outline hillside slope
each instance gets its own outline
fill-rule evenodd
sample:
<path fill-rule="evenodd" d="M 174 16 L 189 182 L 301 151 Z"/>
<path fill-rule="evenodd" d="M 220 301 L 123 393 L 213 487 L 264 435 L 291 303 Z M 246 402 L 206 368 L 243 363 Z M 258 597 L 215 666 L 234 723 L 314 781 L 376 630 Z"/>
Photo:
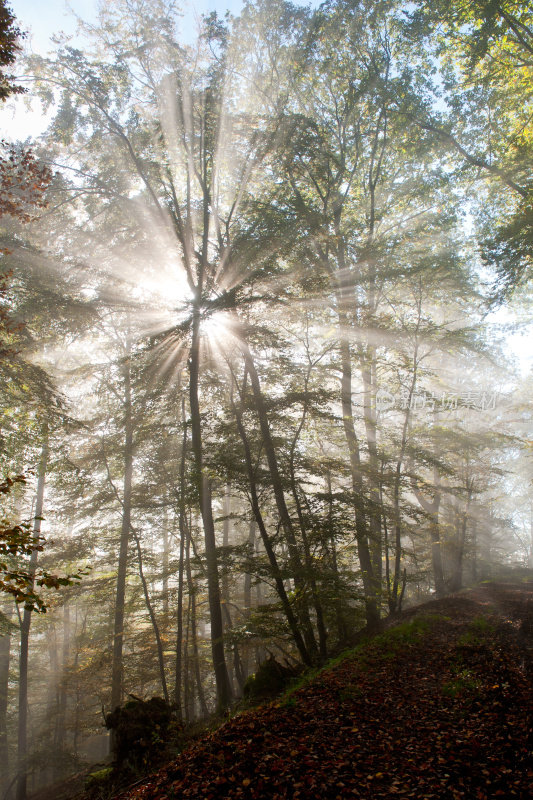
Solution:
<path fill-rule="evenodd" d="M 120 795 L 121 800 L 171 800 L 175 798 L 359 798 L 468 798 L 531 798 L 533 730 L 532 708 L 533 584 L 491 584 L 472 591 L 433 602 L 404 613 L 398 624 L 317 675 L 308 684 L 268 706 L 238 716 L 198 742 L 161 771 Z"/>

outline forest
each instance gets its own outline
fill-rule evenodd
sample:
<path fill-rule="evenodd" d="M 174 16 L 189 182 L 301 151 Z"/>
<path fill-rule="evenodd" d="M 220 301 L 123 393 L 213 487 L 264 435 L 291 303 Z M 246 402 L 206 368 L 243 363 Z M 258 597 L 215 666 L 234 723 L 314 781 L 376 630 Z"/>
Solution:
<path fill-rule="evenodd" d="M 4 0 L 0 0 L 0 105 L 30 102 L 47 117 L 45 132 L 0 142 L 0 799 L 19 800 L 106 755 L 106 717 L 130 698 L 161 698 L 185 728 L 231 709 L 249 690 L 262 663 L 274 663 L 288 673 L 320 665 L 412 604 L 443 597 L 492 578 L 533 575 L 532 369 L 526 342 L 531 332 L 531 258 L 533 243 L 533 4 L 511 0 L 329 0 L 309 7 L 282 0 L 245 0 L 239 13 L 209 12 L 198 18 L 192 34 L 175 0 L 108 0 L 93 23 L 78 19 L 78 36 L 57 33 L 46 56 L 26 49 L 23 25 Z"/>

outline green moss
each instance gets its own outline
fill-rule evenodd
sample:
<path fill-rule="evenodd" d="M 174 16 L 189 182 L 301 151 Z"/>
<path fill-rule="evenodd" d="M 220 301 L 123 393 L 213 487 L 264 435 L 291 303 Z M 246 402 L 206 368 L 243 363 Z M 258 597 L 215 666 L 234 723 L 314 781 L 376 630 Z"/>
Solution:
<path fill-rule="evenodd" d="M 321 674 L 336 667 L 346 660 L 351 659 L 357 660 L 363 669 L 371 668 L 372 664 L 393 661 L 403 648 L 419 641 L 430 632 L 436 622 L 449 621 L 449 617 L 433 614 L 429 614 L 418 617 L 411 621 L 394 627 L 373 637 L 369 637 L 356 647 L 343 652 L 320 667 L 307 670 L 301 677 L 293 681 L 279 701 L 279 705 L 285 706 L 294 703 L 293 696 L 297 691 L 308 686 L 312 683 L 317 685 Z M 353 686 L 346 689 L 346 697 L 341 699 L 353 699 L 360 696 L 361 690 Z"/>
<path fill-rule="evenodd" d="M 92 789 L 100 787 L 108 782 L 112 775 L 113 771 L 113 767 L 109 766 L 89 774 L 85 781 L 85 785 L 87 789 Z"/>
<path fill-rule="evenodd" d="M 457 641 L 459 647 L 472 647 L 479 646 L 485 643 L 487 639 L 492 637 L 496 630 L 495 626 L 486 616 L 478 616 L 468 626 L 467 630 Z"/>
<path fill-rule="evenodd" d="M 418 642 L 430 632 L 435 623 L 450 619 L 439 615 L 422 615 L 409 622 L 398 625 L 373 638 L 366 648 L 367 654 L 374 660 L 383 661 L 391 661 L 402 649 Z"/>

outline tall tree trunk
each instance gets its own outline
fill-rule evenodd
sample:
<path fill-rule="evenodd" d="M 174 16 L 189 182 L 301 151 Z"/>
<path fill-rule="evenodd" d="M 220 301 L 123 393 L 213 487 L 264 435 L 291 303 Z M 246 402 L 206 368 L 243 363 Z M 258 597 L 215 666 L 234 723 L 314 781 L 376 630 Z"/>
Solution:
<path fill-rule="evenodd" d="M 131 374 L 131 342 L 128 334 L 125 357 L 123 363 L 124 397 L 124 430 L 125 434 L 124 455 L 124 471 L 121 533 L 119 549 L 114 620 L 112 673 L 111 680 L 111 708 L 115 709 L 122 702 L 124 690 L 123 671 L 123 658 L 125 598 L 128 552 L 130 536 L 131 518 L 131 507 L 133 464 L 133 424 Z"/>
<path fill-rule="evenodd" d="M 234 677 L 233 688 L 234 693 L 242 696 L 244 687 L 244 672 L 239 649 L 237 642 L 230 642 L 233 664 L 233 673 Z M 232 626 L 233 625 L 231 616 L 230 607 L 231 597 L 229 588 L 228 571 L 227 566 L 224 570 L 222 581 L 222 606 L 225 629 L 228 634 L 231 634 Z M 226 486 L 224 501 L 223 541 L 223 545 L 226 556 L 229 545 L 230 521 L 229 516 L 231 512 L 231 487 L 229 481 Z"/>
<path fill-rule="evenodd" d="M 136 530 L 130 524 L 130 529 L 136 546 L 139 574 L 141 581 L 145 602 L 155 635 L 159 669 L 162 690 L 166 704 L 170 703 L 165 671 L 163 648 L 159 627 L 154 609 L 150 599 L 149 590 L 147 582 L 144 574 L 141 545 L 139 536 Z"/>
<path fill-rule="evenodd" d="M 185 471 L 187 444 L 187 426 L 185 414 L 185 402 L 182 398 L 182 414 L 183 434 L 181 450 L 179 488 L 179 532 L 180 536 L 179 559 L 178 586 L 177 609 L 177 629 L 176 652 L 175 680 L 174 691 L 175 702 L 178 712 L 183 719 L 183 711 L 181 701 L 181 690 L 183 663 L 183 602 L 185 545 L 187 536 L 186 525 Z"/>
<path fill-rule="evenodd" d="M 190 562 L 190 542 L 191 532 L 189 528 L 188 535 L 186 557 L 187 580 L 190 603 L 190 634 L 192 649 L 192 654 L 194 673 L 197 689 L 197 694 L 202 715 L 206 719 L 209 713 L 203 689 L 200 670 L 200 663 L 197 636 L 196 607 L 196 587 L 193 580 L 192 572 Z"/>
<path fill-rule="evenodd" d="M 252 605 L 252 573 L 250 565 L 244 575 L 243 590 L 243 597 L 244 619 L 250 620 Z M 247 547 L 247 559 L 250 564 L 255 554 L 255 548 L 256 530 L 257 524 L 254 516 L 249 521 Z M 243 678 L 245 682 L 251 671 L 251 665 L 250 650 L 249 646 L 245 646 L 244 651 L 245 653 L 243 667 Z"/>
<path fill-rule="evenodd" d="M 26 800 L 27 794 L 27 755 L 28 687 L 29 636 L 31 623 L 31 608 L 25 607 L 21 624 L 20 637 L 19 680 L 18 705 L 18 733 L 16 800 Z M 43 509 L 45 483 L 48 455 L 48 439 L 47 434 L 45 430 L 39 467 L 38 476 L 33 533 L 33 538 L 36 546 L 39 542 Z M 30 575 L 34 577 L 37 566 L 38 552 L 35 548 L 30 558 L 29 571 Z"/>
<path fill-rule="evenodd" d="M 320 656 L 322 661 L 327 660 L 327 633 L 322 604 L 315 576 L 315 571 L 306 529 L 306 525 L 300 500 L 299 489 L 296 478 L 295 457 L 296 447 L 307 416 L 307 406 L 305 402 L 302 416 L 292 441 L 290 449 L 289 466 L 291 491 L 295 505 L 303 544 L 307 577 L 311 590 L 311 594 L 316 617 Z M 307 394 L 311 368 L 310 363 L 304 383 L 304 393 Z"/>
<path fill-rule="evenodd" d="M 364 348 L 361 344 L 359 348 L 361 367 L 360 371 L 363 383 L 363 412 L 368 452 L 368 465 L 367 476 L 369 491 L 368 516 L 370 532 L 369 537 L 369 543 L 372 561 L 374 582 L 380 592 L 382 585 L 382 550 L 381 505 L 379 463 L 377 448 L 377 428 L 375 408 L 375 386 L 376 364 L 374 348 L 370 346 Z"/>
<path fill-rule="evenodd" d="M 73 662 L 74 686 L 74 706 L 72 740 L 72 747 L 74 756 L 78 757 L 78 747 L 81 730 L 81 699 L 82 693 L 80 677 L 78 668 L 80 657 L 80 647 L 76 646 Z M 75 641 L 81 641 L 86 630 L 88 614 L 88 609 L 85 613 L 81 625 L 81 630 L 78 630 L 79 612 L 79 608 L 76 603 L 75 628 Z"/>
<path fill-rule="evenodd" d="M 57 754 L 56 741 L 59 705 L 59 686 L 61 678 L 61 668 L 59 658 L 59 645 L 56 624 L 53 620 L 51 625 L 48 629 L 46 639 L 48 648 L 49 664 L 49 674 L 46 707 L 46 735 L 51 744 Z M 58 758 L 54 758 L 36 768 L 33 772 L 39 785 L 47 785 L 53 782 L 55 776 L 61 769 Z"/>
<path fill-rule="evenodd" d="M 55 748 L 59 753 L 65 749 L 66 739 L 65 735 L 67 702 L 68 672 L 68 665 L 70 654 L 70 607 L 67 600 L 63 607 L 63 629 L 62 660 L 61 673 L 59 687 L 58 706 L 55 735 Z"/>
<path fill-rule="evenodd" d="M 369 457 L 369 501 L 368 514 L 370 530 L 370 548 L 373 571 L 372 580 L 377 597 L 378 611 L 382 585 L 382 549 L 380 491 L 378 472 L 377 431 L 375 405 L 376 378 L 377 370 L 375 347 L 370 343 L 365 345 L 360 341 L 359 348 L 363 394 L 364 419 Z M 375 127 L 367 178 L 367 190 L 369 202 L 368 213 L 368 231 L 365 246 L 368 271 L 366 275 L 367 291 L 367 314 L 366 323 L 372 326 L 377 309 L 376 274 L 375 260 L 372 253 L 376 221 L 376 188 L 380 180 L 383 159 L 387 144 L 387 107 L 382 105 Z M 345 237 L 341 237 L 339 250 L 342 254 L 341 264 L 345 267 Z M 336 225 L 336 231 L 340 234 L 340 219 Z"/>
<path fill-rule="evenodd" d="M 169 607 L 169 541 L 168 518 L 168 514 L 165 512 L 163 520 L 163 543 L 162 566 L 163 573 L 162 578 L 162 597 L 163 613 L 165 621 L 165 627 L 168 623 Z"/>
<path fill-rule="evenodd" d="M 212 655 L 216 686 L 218 711 L 226 710 L 231 701 L 232 695 L 224 651 L 223 628 L 218 563 L 214 522 L 213 518 L 210 481 L 203 469 L 203 455 L 201 421 L 199 400 L 200 314 L 199 309 L 195 308 L 193 317 L 192 336 L 189 360 L 189 393 L 191 417 L 192 448 L 195 462 L 196 482 L 204 531 L 205 551 L 207 571 L 207 582 L 210 617 Z"/>
<path fill-rule="evenodd" d="M 440 482 L 440 476 L 436 466 L 434 469 L 434 483 L 435 491 L 433 501 L 428 501 L 417 488 L 415 479 L 411 478 L 411 485 L 414 493 L 420 505 L 429 517 L 431 544 L 432 568 L 435 586 L 435 591 L 437 598 L 445 597 L 446 591 L 444 576 L 439 518 L 439 512 L 441 499 Z"/>
<path fill-rule="evenodd" d="M 366 507 L 360 459 L 359 443 L 355 429 L 352 401 L 352 369 L 350 341 L 346 332 L 351 328 L 349 314 L 356 311 L 357 305 L 346 255 L 346 244 L 342 228 L 343 203 L 337 202 L 333 215 L 336 242 L 333 246 L 337 263 L 337 310 L 340 338 L 341 372 L 341 401 L 344 431 L 348 449 L 355 508 L 355 530 L 365 598 L 367 628 L 372 631 L 380 629 L 381 563 L 380 515 L 376 509 Z M 381 168 L 381 158 L 377 162 L 377 170 L 374 176 L 374 164 L 378 148 L 378 134 L 382 117 L 381 113 L 376 127 L 370 165 L 368 185 L 370 204 L 366 247 L 370 254 L 375 222 L 375 190 Z M 372 268 L 369 276 L 369 290 L 368 307 L 374 312 L 374 272 Z M 372 446 L 372 436 L 368 437 L 368 415 L 364 414 L 370 451 Z M 371 500 L 380 500 L 373 494 Z M 365 407 L 368 398 L 365 391 Z M 386 139 L 384 135 L 383 148 Z"/>
<path fill-rule="evenodd" d="M 227 565 L 224 565 L 221 581 L 221 603 L 225 636 L 226 637 L 231 634 L 232 624 L 231 614 L 229 608 L 230 596 Z M 227 549 L 229 546 L 229 537 L 230 525 L 229 516 L 231 508 L 231 488 L 229 482 L 226 484 L 223 505 L 223 534 L 222 545 L 225 559 L 227 556 Z M 234 670 L 228 669 L 228 674 L 232 688 L 233 693 L 235 693 L 237 677 Z M 231 650 L 231 642 L 227 640 L 227 648 Z"/>
<path fill-rule="evenodd" d="M 6 632 L 0 636 L 0 795 L 3 796 L 7 788 L 9 772 L 9 754 L 7 728 L 8 692 L 9 684 L 9 674 L 11 643 L 11 630 L 8 626 Z M 3 606 L 2 611 L 9 627 L 13 613 L 12 603 L 8 602 Z"/>
<path fill-rule="evenodd" d="M 190 655 L 189 653 L 190 628 L 192 604 L 192 595 L 188 591 L 188 598 L 187 619 L 183 649 L 184 676 L 183 677 L 183 712 L 186 723 L 190 724 L 192 720 L 191 707 Z"/>
<path fill-rule="evenodd" d="M 460 591 L 463 585 L 463 573 L 464 557 L 466 546 L 466 536 L 470 505 L 473 492 L 473 481 L 467 478 L 466 482 L 467 496 L 462 512 L 456 505 L 455 534 L 453 568 L 450 584 L 450 591 L 455 592 Z"/>
<path fill-rule="evenodd" d="M 339 574 L 337 558 L 337 550 L 333 527 L 333 503 L 331 473 L 328 469 L 326 474 L 327 490 L 329 496 L 328 509 L 329 536 L 330 556 L 334 579 L 335 599 L 335 610 L 337 633 L 338 642 L 342 644 L 348 640 L 348 628 L 342 601 L 341 596 L 341 582 Z"/>
<path fill-rule="evenodd" d="M 355 506 L 355 529 L 359 560 L 361 568 L 365 598 L 367 628 L 372 631 L 378 630 L 380 626 L 380 620 L 379 597 L 380 587 L 374 575 L 374 567 L 371 554 L 365 519 L 364 496 L 359 447 L 354 421 L 352 401 L 352 371 L 349 341 L 344 335 L 340 342 L 341 364 L 342 373 L 341 378 L 341 398 L 343 422 L 343 426 L 349 454 L 350 470 Z M 339 319 L 341 330 L 348 324 L 345 315 L 341 312 Z"/>
<path fill-rule="evenodd" d="M 388 599 L 390 613 L 394 613 L 399 607 L 400 603 L 400 585 L 401 563 L 401 515 L 400 504 L 401 478 L 407 446 L 412 400 L 415 392 L 418 370 L 418 339 L 415 345 L 413 360 L 413 373 L 409 390 L 403 424 L 400 451 L 396 464 L 393 491 L 393 509 L 395 550 L 394 569 L 392 591 L 389 582 L 387 583 Z M 419 303 L 418 309 L 419 313 L 419 323 L 421 318 L 421 308 Z M 402 588 L 405 590 L 405 580 Z"/>

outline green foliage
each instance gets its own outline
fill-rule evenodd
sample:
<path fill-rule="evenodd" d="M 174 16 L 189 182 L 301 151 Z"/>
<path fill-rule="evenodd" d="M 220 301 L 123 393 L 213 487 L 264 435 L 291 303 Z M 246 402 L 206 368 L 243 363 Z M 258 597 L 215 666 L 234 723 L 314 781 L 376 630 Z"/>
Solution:
<path fill-rule="evenodd" d="M 10 95 L 24 93 L 25 89 L 15 84 L 13 76 L 4 72 L 3 68 L 12 65 L 21 49 L 20 44 L 20 39 L 23 35 L 17 26 L 15 18 L 6 0 L 0 0 L 0 101 L 5 101 Z"/>
<path fill-rule="evenodd" d="M 477 168 L 480 178 L 495 178 L 488 190 L 490 202 L 485 197 L 477 211 L 482 227 L 482 254 L 487 266 L 496 272 L 494 299 L 500 302 L 530 276 L 532 255 L 531 164 L 533 140 L 530 106 L 533 86 L 533 10 L 531 4 L 494 0 L 439 0 L 419 3 L 417 9 L 406 14 L 411 23 L 410 34 L 424 38 L 436 50 L 445 76 L 446 98 L 451 111 L 444 123 L 435 121 L 430 127 L 450 143 L 467 163 Z M 475 132 L 476 146 L 470 143 Z"/>

